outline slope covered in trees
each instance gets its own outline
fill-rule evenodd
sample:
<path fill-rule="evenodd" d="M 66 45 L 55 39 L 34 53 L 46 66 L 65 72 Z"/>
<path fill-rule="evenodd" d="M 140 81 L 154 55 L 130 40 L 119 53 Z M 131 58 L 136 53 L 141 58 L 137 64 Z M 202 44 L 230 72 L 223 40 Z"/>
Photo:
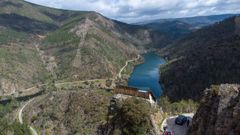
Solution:
<path fill-rule="evenodd" d="M 22 0 L 2 0 L 0 3 L 0 74 L 0 95 L 9 95 L 42 83 L 53 75 L 56 80 L 77 80 L 103 78 L 110 78 L 117 74 L 122 66 L 125 64 L 125 61 L 136 57 L 139 51 L 149 47 L 153 41 L 151 31 L 145 27 L 130 25 L 109 19 L 95 12 L 90 12 L 72 11 L 56 9 L 40 6 L 26 2 Z"/>
<path fill-rule="evenodd" d="M 171 100 L 189 99 L 199 100 L 202 94 L 202 90 L 208 87 L 212 84 L 231 83 L 239 83 L 240 81 L 239 74 L 240 76 L 240 52 L 240 38 L 239 27 L 240 21 L 239 17 L 233 17 L 223 21 L 210 26 L 205 27 L 191 34 L 179 41 L 169 46 L 162 50 L 162 53 L 168 61 L 161 69 L 161 81 L 164 86 L 164 91 L 165 95 L 169 96 Z"/>

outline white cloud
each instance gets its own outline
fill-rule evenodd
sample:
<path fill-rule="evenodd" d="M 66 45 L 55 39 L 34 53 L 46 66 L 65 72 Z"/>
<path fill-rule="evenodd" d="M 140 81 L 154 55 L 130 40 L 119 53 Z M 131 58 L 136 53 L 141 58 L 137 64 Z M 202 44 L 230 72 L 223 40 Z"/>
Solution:
<path fill-rule="evenodd" d="M 164 18 L 181 17 L 189 16 L 204 15 L 216 14 L 231 13 L 238 13 L 240 10 L 240 0 L 51 0 L 49 3 L 49 0 L 25 0 L 31 2 L 38 4 L 59 8 L 76 10 L 93 11 L 99 12 L 104 15 L 108 17 L 122 21 L 129 22 L 134 22 L 152 19 Z"/>

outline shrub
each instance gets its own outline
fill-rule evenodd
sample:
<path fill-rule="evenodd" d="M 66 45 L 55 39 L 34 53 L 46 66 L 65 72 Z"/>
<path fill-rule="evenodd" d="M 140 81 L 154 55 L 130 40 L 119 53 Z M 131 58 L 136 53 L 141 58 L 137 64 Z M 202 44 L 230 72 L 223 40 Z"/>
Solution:
<path fill-rule="evenodd" d="M 151 123 L 149 117 L 149 116 L 151 113 L 151 106 L 148 102 L 135 98 L 129 98 L 124 101 L 123 101 L 122 105 L 117 108 L 118 111 L 112 119 L 115 123 L 119 128 L 121 130 L 122 134 L 137 135 L 144 135 L 149 131 L 151 127 Z"/>
<path fill-rule="evenodd" d="M 197 110 L 198 104 L 192 100 L 182 100 L 178 102 L 174 102 L 172 103 L 170 102 L 168 97 L 161 97 L 160 100 L 159 104 L 163 111 L 166 113 L 172 114 L 187 113 L 195 112 Z"/>

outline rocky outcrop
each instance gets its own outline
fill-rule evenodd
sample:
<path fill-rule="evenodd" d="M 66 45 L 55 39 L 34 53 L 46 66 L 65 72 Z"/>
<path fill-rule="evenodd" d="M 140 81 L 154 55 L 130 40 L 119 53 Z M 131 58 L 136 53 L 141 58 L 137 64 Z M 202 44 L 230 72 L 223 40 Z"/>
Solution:
<path fill-rule="evenodd" d="M 240 122 L 239 124 L 240 118 L 240 85 L 223 84 L 218 86 L 213 86 L 209 89 L 206 90 L 203 98 L 198 109 L 196 114 L 193 119 L 193 123 L 191 128 L 189 132 L 190 135 L 238 135 L 240 132 Z"/>
<path fill-rule="evenodd" d="M 40 50 L 39 45 L 40 44 L 35 44 L 35 47 L 41 59 L 41 60 L 45 66 L 46 70 L 51 73 L 55 78 L 55 75 L 56 77 L 55 70 L 57 67 L 57 63 L 54 56 L 50 56 L 46 55 L 44 51 L 42 50 Z"/>
<path fill-rule="evenodd" d="M 16 92 L 18 88 L 18 85 L 9 80 L 5 79 L 1 78 L 3 79 L 0 79 L 0 95 L 10 95 Z"/>

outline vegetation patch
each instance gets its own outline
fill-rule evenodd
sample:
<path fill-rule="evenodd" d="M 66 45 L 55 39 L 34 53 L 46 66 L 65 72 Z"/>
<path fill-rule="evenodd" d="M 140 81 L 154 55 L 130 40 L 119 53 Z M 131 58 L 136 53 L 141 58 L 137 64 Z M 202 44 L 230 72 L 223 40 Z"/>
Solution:
<path fill-rule="evenodd" d="M 145 135 L 149 133 L 150 129 L 152 129 L 151 121 L 150 120 L 150 115 L 152 114 L 152 110 L 153 111 L 149 102 L 140 99 L 134 98 L 129 98 L 125 100 L 121 104 L 117 106 L 116 111 L 110 121 L 112 121 L 109 123 L 112 123 L 114 127 L 114 131 L 112 131 L 114 135 L 126 134 L 129 135 Z"/>
<path fill-rule="evenodd" d="M 190 100 L 183 100 L 176 102 L 170 102 L 169 98 L 167 97 L 161 97 L 159 102 L 159 106 L 162 108 L 163 112 L 168 114 L 171 115 L 177 115 L 183 113 L 191 113 L 196 112 L 196 111 L 198 107 L 198 103 L 194 102 L 195 101 L 188 99 Z"/>
<path fill-rule="evenodd" d="M 16 135 L 31 135 L 30 131 L 27 125 L 25 124 L 21 124 L 18 122 L 13 120 L 12 117 L 6 116 L 8 115 L 14 110 L 18 107 L 19 107 L 19 102 L 15 101 L 17 100 L 12 100 L 11 102 L 5 105 L 1 105 L 0 103 L 0 135 L 7 135 L 11 134 Z"/>
<path fill-rule="evenodd" d="M 216 24 L 202 28 L 169 46 L 165 48 L 163 54 L 170 62 L 161 69 L 161 83 L 164 87 L 164 94 L 169 97 L 170 101 L 180 101 L 183 99 L 192 99 L 199 102 L 203 95 L 204 88 L 209 88 L 213 84 L 218 85 L 224 83 L 240 83 L 240 62 L 240 45 L 240 36 L 236 34 L 235 21 L 236 17 L 232 17 Z"/>
<path fill-rule="evenodd" d="M 108 111 L 109 100 L 112 94 L 103 90 L 84 90 L 82 89 L 77 91 L 71 90 L 73 91 L 60 91 L 49 94 L 44 98 L 38 101 L 31 106 L 28 106 L 31 108 L 29 112 L 27 112 L 24 116 L 28 122 L 33 124 L 37 128 L 44 132 L 46 134 L 62 134 L 63 132 L 69 134 L 97 134 L 98 126 L 103 123 L 106 123 L 107 119 Z M 34 112 L 38 112 L 37 114 Z"/>
<path fill-rule="evenodd" d="M 28 34 L 21 32 L 16 31 L 9 29 L 5 29 L 1 31 L 1 28 L 0 30 L 0 45 L 3 44 L 7 44 L 13 42 L 22 42 L 26 41 L 26 39 L 28 35 Z"/>

